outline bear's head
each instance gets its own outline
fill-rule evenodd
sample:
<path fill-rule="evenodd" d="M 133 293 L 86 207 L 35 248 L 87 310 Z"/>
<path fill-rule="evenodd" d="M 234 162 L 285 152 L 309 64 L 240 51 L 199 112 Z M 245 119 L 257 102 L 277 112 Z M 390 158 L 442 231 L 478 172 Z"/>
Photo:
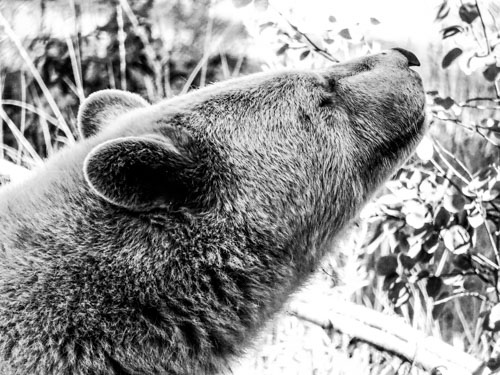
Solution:
<path fill-rule="evenodd" d="M 407 158 L 424 132 L 424 94 L 420 78 L 410 67 L 419 63 L 414 55 L 404 50 L 394 49 L 316 71 L 292 71 L 259 74 L 216 84 L 151 106 L 137 95 L 110 89 L 91 95 L 81 107 L 78 118 L 82 140 L 53 157 L 28 180 L 2 188 L 0 198 L 0 355 L 19 373 L 165 373 L 190 374 L 216 371 L 230 354 L 237 353 L 317 266 L 334 237 L 382 182 Z"/>
<path fill-rule="evenodd" d="M 188 209 L 192 212 L 216 212 L 221 215 L 246 220 L 250 217 L 278 234 L 282 230 L 291 236 L 298 228 L 291 223 L 319 225 L 326 224 L 338 227 L 407 156 L 423 133 L 424 99 L 420 78 L 410 67 L 416 58 L 405 51 L 396 49 L 313 72 L 296 71 L 260 74 L 216 84 L 193 93 L 151 106 L 138 96 L 114 90 L 102 91 L 90 96 L 82 107 L 78 118 L 81 134 L 96 145 L 85 158 L 84 169 L 86 181 L 99 196 L 117 206 L 136 211 Z"/>

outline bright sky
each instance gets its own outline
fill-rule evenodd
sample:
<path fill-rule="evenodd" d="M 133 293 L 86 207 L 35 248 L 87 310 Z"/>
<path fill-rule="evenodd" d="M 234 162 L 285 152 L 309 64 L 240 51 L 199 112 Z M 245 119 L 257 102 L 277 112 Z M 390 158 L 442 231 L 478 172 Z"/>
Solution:
<path fill-rule="evenodd" d="M 269 62 L 281 60 L 276 58 L 276 51 L 279 47 L 275 32 L 271 29 L 267 29 L 262 33 L 258 26 L 267 22 L 285 21 L 277 12 L 284 14 L 286 18 L 309 36 L 320 42 L 325 36 L 325 31 L 331 29 L 330 35 L 336 42 L 331 45 L 322 45 L 332 51 L 343 47 L 342 38 L 338 38 L 338 32 L 347 27 L 354 41 L 359 39 L 363 36 L 368 40 L 383 40 L 394 46 L 404 46 L 412 49 L 416 52 L 425 51 L 431 43 L 439 42 L 441 38 L 439 31 L 444 25 L 434 22 L 441 0 L 269 0 L 270 6 L 266 12 L 259 11 L 251 4 L 235 10 L 232 0 L 228 0 L 215 9 L 216 13 L 224 17 L 243 21 L 254 38 L 255 43 L 246 50 L 252 56 L 258 56 Z M 369 19 L 376 18 L 381 23 L 374 25 Z M 329 16 L 334 16 L 337 21 L 332 24 L 329 20 Z M 346 56 L 335 54 L 340 58 L 350 58 L 347 52 Z M 298 67 L 308 62 L 296 61 Z M 371 52 L 377 52 L 376 46 Z"/>
<path fill-rule="evenodd" d="M 311 0 L 270 0 L 277 9 L 293 8 L 295 15 L 299 16 L 311 26 L 321 28 L 327 23 L 329 14 L 335 16 L 338 22 L 344 23 L 348 26 L 359 22 L 364 23 L 372 16 L 382 22 L 379 26 L 371 28 L 375 34 L 385 39 L 398 41 L 410 38 L 416 42 L 426 43 L 430 40 L 436 38 L 437 25 L 433 22 L 441 0 Z"/>

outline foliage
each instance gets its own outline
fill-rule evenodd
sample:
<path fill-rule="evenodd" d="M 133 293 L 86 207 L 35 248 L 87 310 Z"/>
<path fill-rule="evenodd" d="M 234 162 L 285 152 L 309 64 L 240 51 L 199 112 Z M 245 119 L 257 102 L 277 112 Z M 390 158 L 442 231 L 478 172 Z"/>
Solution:
<path fill-rule="evenodd" d="M 479 168 L 471 169 L 443 145 L 443 132 L 438 130 L 450 124 L 467 130 L 495 148 L 500 147 L 500 37 L 497 22 L 500 9 L 493 4 L 483 9 L 475 2 L 469 3 L 445 0 L 437 10 L 436 21 L 442 25 L 441 37 L 448 50 L 442 58 L 439 69 L 449 69 L 458 64 L 465 75 L 475 70 L 482 70 L 484 85 L 493 85 L 496 96 L 486 97 L 468 97 L 463 102 L 434 90 L 427 91 L 429 120 L 432 130 L 419 146 L 414 160 L 399 171 L 393 180 L 388 182 L 383 193 L 363 211 L 363 216 L 369 228 L 363 251 L 359 254 L 369 274 L 373 275 L 373 286 L 363 288 L 363 300 L 369 297 L 376 306 L 380 288 L 392 308 L 426 330 L 450 324 L 450 320 L 459 320 L 466 335 L 466 348 L 478 355 L 485 351 L 491 354 L 486 364 L 492 371 L 500 367 L 499 349 L 494 349 L 500 327 L 500 167 L 497 159 L 487 160 Z M 279 47 L 275 52 L 286 64 L 320 57 L 334 62 L 339 60 L 334 56 L 347 48 L 359 54 L 374 50 L 374 42 L 353 31 L 356 27 L 336 26 L 337 18 L 329 16 L 331 27 L 320 36 L 308 34 L 281 12 L 277 12 L 282 19 L 261 23 L 261 31 L 273 28 Z M 429 317 L 422 323 L 416 321 L 418 314 Z M 380 22 L 372 17 L 369 21 L 374 28 Z M 471 154 L 480 150 L 468 149 Z"/>
<path fill-rule="evenodd" d="M 73 125 L 70 131 L 63 132 L 58 128 L 61 121 L 74 125 L 77 110 L 81 101 L 92 92 L 108 88 L 117 88 L 139 93 L 153 102 L 224 78 L 234 73 L 251 70 L 245 56 L 231 53 L 217 45 L 213 50 L 205 51 L 204 44 L 209 37 L 219 37 L 219 44 L 224 41 L 223 36 L 207 34 L 207 28 L 214 33 L 227 29 L 241 36 L 242 28 L 234 27 L 224 20 L 212 17 L 207 10 L 211 3 L 207 0 L 196 2 L 170 2 L 169 15 L 173 18 L 177 28 L 171 38 L 158 32 L 161 25 L 155 24 L 152 15 L 154 2 L 150 0 L 145 1 L 119 0 L 111 2 L 103 2 L 102 6 L 108 8 L 110 16 L 106 23 L 85 34 L 80 29 L 82 15 L 78 8 L 74 9 L 75 31 L 65 37 L 42 32 L 34 38 L 21 41 L 33 67 L 29 72 L 23 66 L 6 64 L 0 68 L 0 85 L 4 117 L 13 123 L 22 124 L 21 133 L 40 155 L 49 155 L 69 138 L 74 138 L 76 131 Z M 8 127 L 3 134 L 8 156 L 13 159 L 8 147 L 16 147 L 20 140 Z M 55 107 L 62 114 L 59 118 L 49 115 L 51 111 L 55 112 Z M 49 105 L 48 96 L 54 97 L 55 106 Z M 33 70 L 39 73 L 41 81 L 34 79 Z M 181 39 L 176 35 L 185 35 Z M 2 48 L 10 48 L 4 44 Z"/>
<path fill-rule="evenodd" d="M 397 311 L 416 315 L 418 309 L 431 310 L 433 319 L 442 321 L 445 308 L 459 298 L 466 300 L 459 307 L 469 305 L 468 318 L 477 321 L 475 332 L 469 332 L 468 347 L 479 355 L 479 342 L 487 343 L 486 349 L 492 353 L 487 365 L 492 371 L 500 367 L 499 355 L 493 348 L 500 330 L 500 286 L 499 281 L 500 259 L 500 168 L 496 159 L 473 171 L 443 146 L 437 138 L 426 137 L 417 151 L 418 160 L 399 171 L 396 180 L 388 183 L 386 191 L 365 214 L 369 217 L 374 234 L 365 244 L 372 253 L 389 253 L 377 259 L 375 267 L 388 298 Z M 484 85 L 495 85 L 496 97 L 470 97 L 461 102 L 451 97 L 443 97 L 436 91 L 428 91 L 429 120 L 432 127 L 440 127 L 449 122 L 470 131 L 495 147 L 500 145 L 500 130 L 498 117 L 500 112 L 500 36 L 496 31 L 496 18 L 491 15 L 496 9 L 482 9 L 477 2 L 455 4 L 451 1 L 444 1 L 438 10 L 437 21 L 443 24 L 442 37 L 445 43 L 452 39 L 454 44 L 442 59 L 441 68 L 446 69 L 458 63 L 465 73 L 479 69 L 483 71 Z M 470 311 L 470 306 L 478 306 L 481 312 Z M 480 301 L 479 305 L 470 304 L 471 298 Z"/>

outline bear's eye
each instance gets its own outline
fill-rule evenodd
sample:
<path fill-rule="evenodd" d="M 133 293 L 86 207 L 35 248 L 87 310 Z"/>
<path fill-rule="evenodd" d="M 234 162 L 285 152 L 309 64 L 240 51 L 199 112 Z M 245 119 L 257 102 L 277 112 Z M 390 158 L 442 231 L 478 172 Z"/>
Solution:
<path fill-rule="evenodd" d="M 365 62 L 357 66 L 356 69 L 357 73 L 361 73 L 366 71 L 370 71 L 372 69 L 371 65 Z"/>
<path fill-rule="evenodd" d="M 326 94 L 322 96 L 319 102 L 319 107 L 323 107 L 330 106 L 334 104 L 334 95 L 330 94 Z"/>

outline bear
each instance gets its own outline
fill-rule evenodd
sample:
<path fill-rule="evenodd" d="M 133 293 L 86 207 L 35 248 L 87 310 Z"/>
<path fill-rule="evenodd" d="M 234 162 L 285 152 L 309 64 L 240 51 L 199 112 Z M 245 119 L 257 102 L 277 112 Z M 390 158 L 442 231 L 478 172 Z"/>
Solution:
<path fill-rule="evenodd" d="M 90 95 L 79 109 L 78 126 L 82 139 L 55 154 L 23 181 L 0 188 L 0 366 L 4 375 L 207 374 L 225 373 L 296 290 L 310 278 L 335 239 L 375 191 L 409 157 L 425 131 L 425 97 L 420 76 L 411 67 L 420 64 L 414 53 L 397 48 L 316 70 L 290 70 L 260 73 L 217 83 L 152 105 L 136 94 L 107 89 Z"/>

